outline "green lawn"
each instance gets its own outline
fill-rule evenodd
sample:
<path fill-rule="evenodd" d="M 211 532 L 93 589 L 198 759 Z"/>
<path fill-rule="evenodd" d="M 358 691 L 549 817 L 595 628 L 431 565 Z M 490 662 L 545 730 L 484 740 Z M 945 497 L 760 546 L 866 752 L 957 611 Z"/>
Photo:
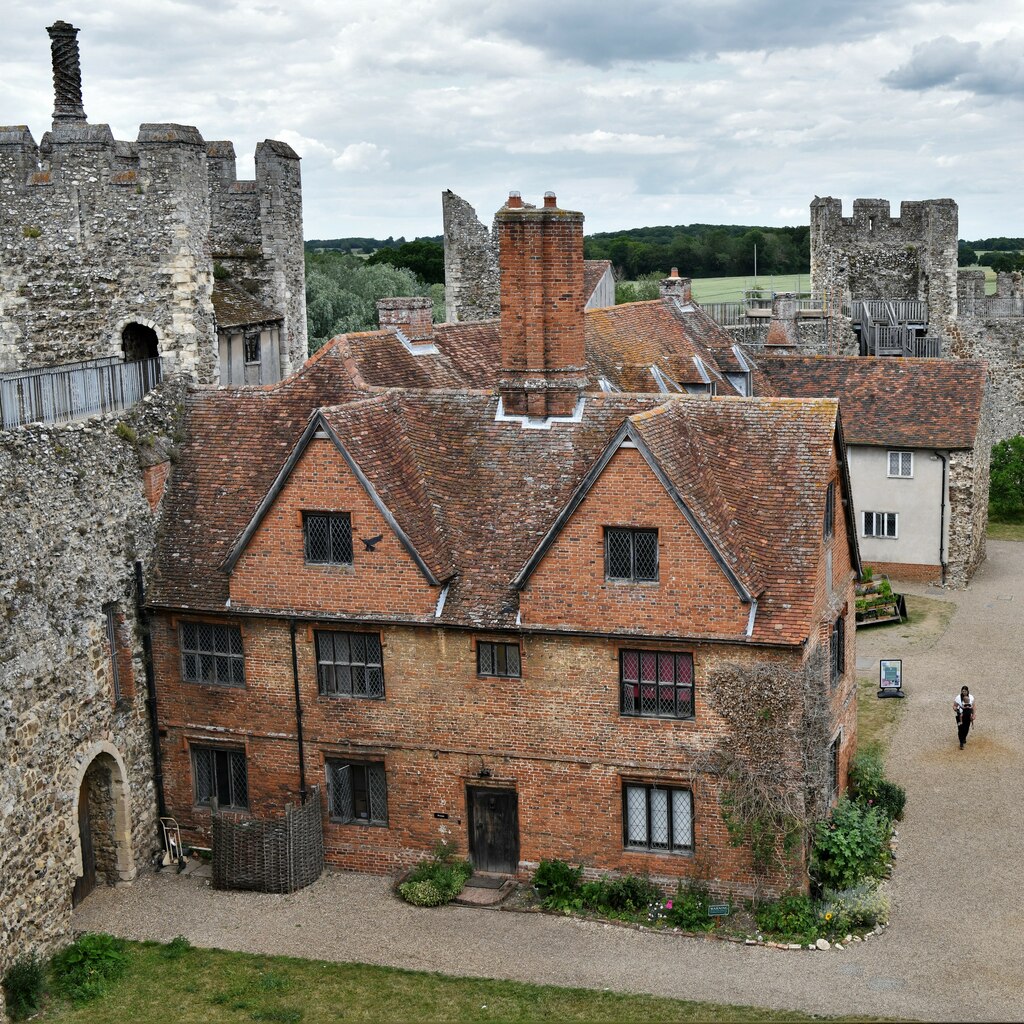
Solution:
<path fill-rule="evenodd" d="M 822 1019 L 803 1014 L 576 989 L 454 977 L 353 964 L 341 964 L 190 948 L 176 957 L 171 948 L 154 943 L 131 943 L 129 970 L 105 995 L 76 1009 L 52 1006 L 34 1020 L 67 1024 L 166 1024 L 170 1021 L 234 1024 L 256 1021 L 283 1024 L 362 1021 L 491 1021 L 514 1022 L 541 1021 L 691 1022 L 777 1022 Z"/>
<path fill-rule="evenodd" d="M 995 521 L 990 519 L 988 525 L 987 536 L 992 539 L 999 540 L 1024 541 L 1024 522 L 1009 522 Z"/>
<path fill-rule="evenodd" d="M 755 278 L 747 277 L 700 278 L 693 280 L 692 291 L 694 299 L 701 304 L 717 302 L 737 302 L 743 299 L 744 291 L 748 289 L 756 289 L 769 292 L 787 292 L 810 291 L 810 274 L 792 275 L 761 275 Z"/>

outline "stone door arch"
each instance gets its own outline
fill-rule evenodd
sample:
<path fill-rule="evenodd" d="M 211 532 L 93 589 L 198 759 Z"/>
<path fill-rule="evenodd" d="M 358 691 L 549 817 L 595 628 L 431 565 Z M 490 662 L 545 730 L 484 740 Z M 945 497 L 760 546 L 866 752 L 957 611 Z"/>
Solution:
<path fill-rule="evenodd" d="M 159 357 L 159 340 L 156 330 L 148 323 L 133 321 L 124 326 L 121 333 L 122 343 L 122 349 L 125 360 L 130 362 Z"/>
<path fill-rule="evenodd" d="M 124 761 L 119 751 L 110 743 L 102 742 L 92 746 L 83 758 L 75 780 L 71 824 L 75 840 L 73 867 L 76 880 L 72 903 L 78 904 L 91 890 L 92 884 L 104 883 L 110 885 L 132 881 L 136 874 L 131 839 L 130 797 Z"/>

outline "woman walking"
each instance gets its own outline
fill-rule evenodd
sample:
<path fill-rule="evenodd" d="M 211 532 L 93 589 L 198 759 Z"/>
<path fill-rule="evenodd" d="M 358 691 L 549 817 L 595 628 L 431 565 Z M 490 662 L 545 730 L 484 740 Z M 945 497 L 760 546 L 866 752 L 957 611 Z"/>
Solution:
<path fill-rule="evenodd" d="M 964 748 L 970 728 L 975 716 L 975 697 L 971 695 L 968 687 L 964 685 L 954 702 L 960 749 Z"/>

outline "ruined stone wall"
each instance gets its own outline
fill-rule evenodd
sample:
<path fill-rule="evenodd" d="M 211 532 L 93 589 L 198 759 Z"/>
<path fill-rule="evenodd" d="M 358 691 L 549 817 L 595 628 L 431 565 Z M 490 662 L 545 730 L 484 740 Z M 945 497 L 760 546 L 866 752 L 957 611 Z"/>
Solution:
<path fill-rule="evenodd" d="M 961 316 L 952 332 L 953 342 L 951 354 L 958 357 L 987 360 L 989 364 L 991 443 L 1024 433 L 1024 317 L 989 318 Z"/>
<path fill-rule="evenodd" d="M 804 355 L 856 355 L 858 351 L 858 341 L 848 317 L 835 316 L 828 318 L 800 318 L 795 323 L 798 344 L 793 353 Z M 739 326 L 730 326 L 723 328 L 734 338 L 736 342 L 755 355 L 766 350 L 765 343 L 769 333 L 771 321 L 764 319 L 758 319 Z M 773 352 L 772 347 L 768 345 L 768 354 L 786 354 L 782 352 Z"/>
<path fill-rule="evenodd" d="M 953 451 L 949 455 L 949 522 L 946 582 L 950 587 L 962 588 L 968 584 L 976 569 L 986 557 L 986 537 L 988 521 L 988 501 L 991 440 L 987 430 L 982 429 L 974 450 Z"/>
<path fill-rule="evenodd" d="M 113 877 L 123 882 L 148 865 L 158 844 L 155 797 L 141 637 L 135 611 L 134 561 L 148 567 L 153 552 L 155 520 L 143 490 L 141 465 L 165 460 L 176 430 L 183 394 L 182 384 L 168 381 L 120 418 L 107 416 L 57 427 L 37 425 L 0 433 L 0 515 L 4 524 L 0 563 L 0 746 L 4 761 L 0 784 L 0 975 L 19 956 L 34 949 L 48 955 L 69 936 L 72 888 L 82 865 L 76 809 L 82 780 L 90 765 L 105 779 L 93 794 L 99 885 Z M 121 699 L 116 701 L 104 605 L 115 601 L 122 612 L 116 634 Z"/>
<path fill-rule="evenodd" d="M 944 349 L 948 343 L 948 326 L 956 318 L 958 209 L 952 199 L 901 202 L 899 218 L 891 218 L 889 202 L 877 199 L 855 199 L 852 217 L 843 217 L 841 199 L 817 197 L 811 204 L 811 277 L 813 293 L 826 296 L 831 304 L 850 299 L 917 299 L 927 302 L 929 313 L 929 334 L 943 339 Z"/>
<path fill-rule="evenodd" d="M 500 314 L 500 279 L 498 247 L 496 233 L 490 232 L 479 220 L 472 206 L 447 189 L 442 195 L 444 234 L 445 283 L 445 317 L 448 322 L 456 322 L 497 319 Z"/>
<path fill-rule="evenodd" d="M 302 229 L 301 181 L 298 155 L 284 142 L 266 140 L 256 147 L 256 180 L 237 180 L 234 148 L 229 141 L 212 142 L 207 144 L 210 190 L 210 250 L 221 272 L 269 307 L 282 311 L 284 322 L 281 338 L 280 364 L 283 376 L 296 370 L 307 358 L 305 295 L 305 271 Z"/>
<path fill-rule="evenodd" d="M 115 142 L 108 126 L 80 124 L 47 133 L 38 149 L 27 128 L 0 129 L 0 372 L 122 354 L 122 329 L 134 321 L 155 329 L 167 373 L 181 372 L 204 381 L 216 380 L 215 333 L 211 299 L 212 267 L 207 248 L 209 213 L 205 144 L 194 127 L 163 124 L 142 125 L 136 143 Z"/>

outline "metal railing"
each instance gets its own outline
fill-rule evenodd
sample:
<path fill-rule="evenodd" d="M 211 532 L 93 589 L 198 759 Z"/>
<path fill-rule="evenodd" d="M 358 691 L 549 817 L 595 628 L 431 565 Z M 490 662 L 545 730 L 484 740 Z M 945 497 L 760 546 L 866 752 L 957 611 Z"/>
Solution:
<path fill-rule="evenodd" d="M 971 316 L 997 318 L 1011 318 L 1024 316 L 1024 297 L 1020 296 L 966 296 L 958 299 L 958 314 L 962 316 Z"/>
<path fill-rule="evenodd" d="M 34 369 L 0 374 L 0 420 L 5 430 L 35 422 L 52 423 L 63 422 L 95 414 L 122 410 L 137 402 L 161 381 L 161 360 L 157 357 L 125 363 L 116 356 L 46 368 Z"/>

